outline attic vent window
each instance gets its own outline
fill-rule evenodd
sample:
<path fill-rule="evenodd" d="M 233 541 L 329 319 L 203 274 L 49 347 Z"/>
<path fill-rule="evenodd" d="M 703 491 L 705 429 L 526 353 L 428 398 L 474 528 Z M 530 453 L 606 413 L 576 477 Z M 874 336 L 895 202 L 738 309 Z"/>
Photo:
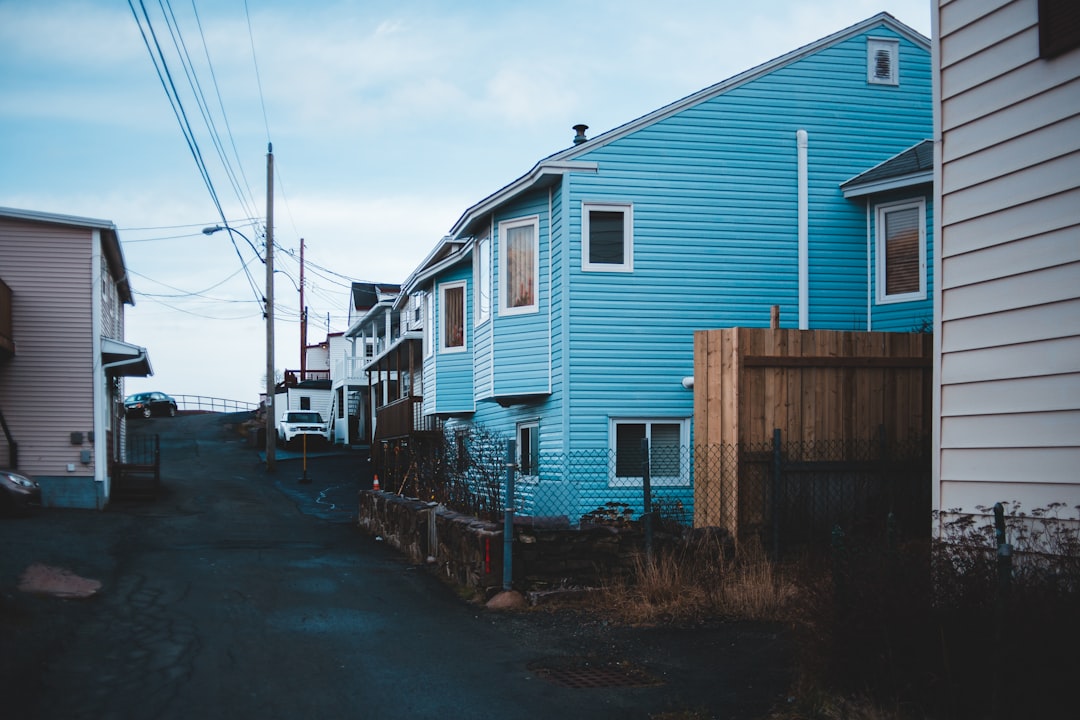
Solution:
<path fill-rule="evenodd" d="M 898 67 L 898 41 L 889 39 L 869 38 L 867 44 L 867 76 L 869 84 L 898 85 L 899 80 Z"/>

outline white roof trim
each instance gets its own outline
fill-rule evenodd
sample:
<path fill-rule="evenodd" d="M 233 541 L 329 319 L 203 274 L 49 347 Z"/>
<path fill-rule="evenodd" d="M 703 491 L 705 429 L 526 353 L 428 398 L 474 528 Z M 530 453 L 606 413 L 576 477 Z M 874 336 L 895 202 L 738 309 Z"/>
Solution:
<path fill-rule="evenodd" d="M 614 141 L 656 122 L 678 113 L 703 101 L 722 94 L 812 54 L 826 47 L 884 24 L 891 29 L 929 52 L 931 48 L 930 40 L 886 12 L 880 12 L 872 17 L 724 80 L 587 141 L 550 156 L 552 161 L 575 157 L 583 153 Z"/>
<path fill-rule="evenodd" d="M 31 221 L 110 230 L 116 232 L 116 227 L 113 222 L 106 220 L 67 215 L 17 209 L 5 207 L 0 207 L 0 216 Z"/>
<path fill-rule="evenodd" d="M 933 182 L 933 171 L 929 170 L 902 176 L 893 177 L 875 182 L 856 184 L 844 189 L 843 194 L 845 198 L 859 197 L 891 190 L 905 188 L 921 184 L 929 184 Z"/>
<path fill-rule="evenodd" d="M 528 173 L 466 210 L 450 231 L 451 236 L 456 236 L 478 218 L 489 213 L 501 204 L 547 177 L 562 175 L 572 172 L 598 172 L 597 162 L 588 162 L 568 160 L 562 161 L 546 160 L 537 164 Z"/>
<path fill-rule="evenodd" d="M 139 376 L 143 377 L 152 376 L 153 372 L 146 348 L 108 337 L 101 337 L 101 351 L 103 363 L 103 369 L 107 372 L 112 371 L 112 374 L 122 376 Z M 106 360 L 106 356 L 116 356 L 115 360 Z"/>
<path fill-rule="evenodd" d="M 409 294 L 436 275 L 461 261 L 471 253 L 473 243 L 469 241 L 446 257 L 435 264 L 414 273 L 406 282 L 404 286 L 404 293 Z"/>

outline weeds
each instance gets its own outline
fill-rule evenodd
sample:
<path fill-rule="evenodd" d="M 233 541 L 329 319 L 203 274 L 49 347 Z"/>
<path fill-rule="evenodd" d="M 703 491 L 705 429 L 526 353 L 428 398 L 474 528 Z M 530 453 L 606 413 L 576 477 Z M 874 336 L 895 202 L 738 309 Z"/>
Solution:
<path fill-rule="evenodd" d="M 1075 653 L 1057 651 L 1080 642 L 1080 559 L 1077 555 L 1077 521 L 1059 518 L 1060 505 L 1025 513 L 1012 504 L 1005 537 L 1017 550 L 1011 570 L 1000 565 L 994 528 L 985 517 L 950 513 L 939 519 L 939 537 L 902 546 L 836 546 L 830 556 L 805 565 L 799 577 L 799 601 L 793 603 L 799 673 L 794 706 L 775 718 L 1015 718 L 1064 716 L 1072 701 L 1072 686 L 1080 666 Z"/>
<path fill-rule="evenodd" d="M 658 551 L 651 561 L 643 555 L 636 557 L 630 576 L 610 580 L 601 592 L 594 597 L 594 607 L 618 621 L 636 625 L 647 625 L 664 623 L 687 624 L 714 618 L 733 618 L 774 621 L 785 618 L 788 604 L 794 596 L 794 586 L 757 546 L 733 552 L 717 537 L 705 537 L 668 546 Z"/>
<path fill-rule="evenodd" d="M 1060 505 L 1025 513 L 1013 503 L 1007 522 L 1007 539 L 1018 551 L 1006 584 L 1000 571 L 994 529 L 983 517 L 951 513 L 940 519 L 938 537 L 915 542 L 875 545 L 838 542 L 830 553 L 803 556 L 782 564 L 774 563 L 756 546 L 731 547 L 714 536 L 662 547 L 651 561 L 639 556 L 629 577 L 611 580 L 594 598 L 593 609 L 616 621 L 635 625 L 696 623 L 716 618 L 782 622 L 793 630 L 797 673 L 791 700 L 771 717 L 776 720 L 878 720 L 1058 717 L 1068 714 L 1080 662 L 1073 648 L 1080 642 L 1080 524 L 1060 515 Z"/>

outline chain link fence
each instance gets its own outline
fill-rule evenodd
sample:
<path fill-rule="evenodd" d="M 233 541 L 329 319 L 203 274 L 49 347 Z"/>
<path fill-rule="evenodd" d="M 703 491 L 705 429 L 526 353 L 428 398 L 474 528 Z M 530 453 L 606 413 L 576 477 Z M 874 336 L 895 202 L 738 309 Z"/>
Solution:
<path fill-rule="evenodd" d="M 648 512 L 655 521 L 687 528 L 719 527 L 740 540 L 755 539 L 778 555 L 804 545 L 827 545 L 835 527 L 850 535 L 928 536 L 931 513 L 930 447 L 926 438 L 887 439 L 883 430 L 875 440 L 833 441 L 785 441 L 777 430 L 771 443 L 752 445 L 647 446 L 630 452 L 601 449 L 539 454 L 515 466 L 514 514 L 535 517 L 565 517 L 571 525 L 590 524 L 622 525 L 637 522 Z M 385 455 L 383 489 L 443 504 L 451 509 L 489 520 L 499 520 L 505 508 L 506 439 L 476 427 L 466 432 L 434 434 Z"/>

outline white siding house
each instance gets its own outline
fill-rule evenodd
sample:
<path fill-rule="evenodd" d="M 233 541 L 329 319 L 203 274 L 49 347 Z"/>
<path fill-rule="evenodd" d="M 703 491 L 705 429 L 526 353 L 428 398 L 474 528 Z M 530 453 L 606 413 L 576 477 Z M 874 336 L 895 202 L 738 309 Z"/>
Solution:
<path fill-rule="evenodd" d="M 1075 517 L 1080 500 L 1080 21 L 1076 3 L 1053 0 L 937 0 L 934 7 L 935 163 L 935 380 L 934 476 L 936 509 L 970 511 L 999 502 L 1019 502 L 1024 511 L 1064 502 L 1063 516 Z"/>

